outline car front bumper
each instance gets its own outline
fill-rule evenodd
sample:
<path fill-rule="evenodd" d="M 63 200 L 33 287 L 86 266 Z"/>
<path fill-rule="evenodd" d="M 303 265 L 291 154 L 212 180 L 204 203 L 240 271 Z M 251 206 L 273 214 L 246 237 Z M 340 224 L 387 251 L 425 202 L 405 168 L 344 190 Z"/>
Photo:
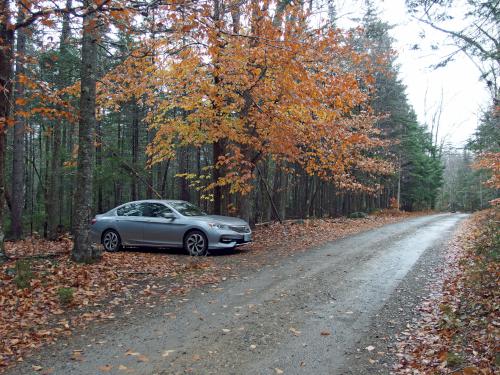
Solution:
<path fill-rule="evenodd" d="M 218 249 L 231 248 L 252 242 L 252 233 L 239 233 L 231 231 L 214 231 L 213 235 L 209 237 L 209 249 Z"/>

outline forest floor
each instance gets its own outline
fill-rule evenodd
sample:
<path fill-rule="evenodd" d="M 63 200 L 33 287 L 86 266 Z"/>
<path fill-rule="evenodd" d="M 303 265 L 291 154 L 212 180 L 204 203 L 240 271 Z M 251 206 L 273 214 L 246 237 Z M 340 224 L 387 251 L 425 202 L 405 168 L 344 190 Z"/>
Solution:
<path fill-rule="evenodd" d="M 438 278 L 433 281 L 430 287 L 431 293 L 420 302 L 418 309 L 420 315 L 397 337 L 397 344 L 393 351 L 400 359 L 395 369 L 398 374 L 461 374 L 466 375 L 483 374 L 500 374 L 500 225 L 500 210 L 490 209 L 474 214 L 470 219 L 465 221 L 443 253 L 444 264 Z"/>
<path fill-rule="evenodd" d="M 128 249 L 118 253 L 104 253 L 102 261 L 96 264 L 75 264 L 69 259 L 72 243 L 70 237 L 63 237 L 58 241 L 48 241 L 38 238 L 6 243 L 6 252 L 10 259 L 0 267 L 0 370 L 24 361 L 24 357 L 44 345 L 72 335 L 75 329 L 82 330 L 90 324 L 114 320 L 121 316 L 130 314 L 135 305 L 151 308 L 184 295 L 191 289 L 208 284 L 216 284 L 229 278 L 238 276 L 242 269 L 258 268 L 279 256 L 285 256 L 307 250 L 333 240 L 422 214 L 398 212 L 387 210 L 367 218 L 353 219 L 346 218 L 305 220 L 259 226 L 254 232 L 254 242 L 234 251 L 212 252 L 212 256 L 200 258 L 189 257 L 179 250 Z"/>
<path fill-rule="evenodd" d="M 436 215 L 417 217 L 386 215 L 361 219 L 312 220 L 301 223 L 265 226 L 257 229 L 253 245 L 233 252 L 219 252 L 204 258 L 191 258 L 175 251 L 154 252 L 145 250 L 105 254 L 102 262 L 92 265 L 76 265 L 67 260 L 71 242 L 67 239 L 61 240 L 59 246 L 36 240 L 9 244 L 8 252 L 14 258 L 2 267 L 0 279 L 0 353 L 5 370 L 12 374 L 41 373 L 47 374 L 124 373 L 148 374 L 195 373 L 285 373 L 384 374 L 394 371 L 406 373 L 494 374 L 494 340 L 498 335 L 498 267 L 490 250 L 495 228 L 485 224 L 499 222 L 490 212 L 475 215 L 464 221 L 465 215 Z M 73 299 L 66 301 L 61 288 L 72 288 Z M 55 255 L 39 258 L 35 256 L 49 252 Z M 56 340 L 54 345 L 38 348 Z"/>

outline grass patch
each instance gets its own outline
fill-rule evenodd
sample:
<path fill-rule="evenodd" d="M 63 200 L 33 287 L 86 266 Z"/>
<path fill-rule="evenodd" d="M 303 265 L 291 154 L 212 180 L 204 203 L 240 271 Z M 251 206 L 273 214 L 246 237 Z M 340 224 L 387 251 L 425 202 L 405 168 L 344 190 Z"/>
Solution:
<path fill-rule="evenodd" d="M 58 289 L 58 297 L 61 304 L 67 305 L 71 303 L 73 301 L 74 297 L 74 289 L 69 287 L 62 287 Z"/>
<path fill-rule="evenodd" d="M 15 276 L 13 280 L 18 289 L 25 289 L 29 287 L 32 279 L 34 278 L 34 273 L 33 275 L 32 267 L 30 262 L 26 260 L 18 260 L 15 264 Z"/>

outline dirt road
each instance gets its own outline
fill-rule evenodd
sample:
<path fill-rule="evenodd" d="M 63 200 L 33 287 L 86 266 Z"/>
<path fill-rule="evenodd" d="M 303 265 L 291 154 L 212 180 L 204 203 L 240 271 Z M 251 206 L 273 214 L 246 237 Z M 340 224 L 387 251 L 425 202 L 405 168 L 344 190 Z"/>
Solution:
<path fill-rule="evenodd" d="M 456 226 L 467 215 L 443 214 L 415 218 L 355 235 L 297 255 L 283 258 L 279 261 L 243 275 L 237 280 L 228 280 L 215 287 L 208 287 L 192 292 L 186 297 L 143 314 L 137 313 L 124 320 L 85 331 L 85 335 L 52 345 L 7 373 L 12 374 L 34 373 L 33 365 L 40 366 L 54 374 L 179 374 L 358 374 L 389 373 L 392 360 L 387 354 L 393 335 L 402 329 L 412 317 L 419 297 L 425 295 L 428 282 L 439 272 L 441 250 Z M 73 350 L 82 350 L 81 360 L 70 360 Z"/>

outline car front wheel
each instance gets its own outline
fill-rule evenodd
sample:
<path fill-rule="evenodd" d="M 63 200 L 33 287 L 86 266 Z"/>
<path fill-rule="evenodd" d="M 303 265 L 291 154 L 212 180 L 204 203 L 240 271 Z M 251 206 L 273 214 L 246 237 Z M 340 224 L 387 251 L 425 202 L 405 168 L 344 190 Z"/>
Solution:
<path fill-rule="evenodd" d="M 184 249 L 192 256 L 203 256 L 207 254 L 208 246 L 208 241 L 204 233 L 197 230 L 195 230 L 190 232 L 185 236 L 184 241 Z"/>
<path fill-rule="evenodd" d="M 116 231 L 112 230 L 107 230 L 104 234 L 102 238 L 102 243 L 104 247 L 105 250 L 109 252 L 115 252 L 119 250 L 121 246 L 121 240 L 119 235 Z"/>

